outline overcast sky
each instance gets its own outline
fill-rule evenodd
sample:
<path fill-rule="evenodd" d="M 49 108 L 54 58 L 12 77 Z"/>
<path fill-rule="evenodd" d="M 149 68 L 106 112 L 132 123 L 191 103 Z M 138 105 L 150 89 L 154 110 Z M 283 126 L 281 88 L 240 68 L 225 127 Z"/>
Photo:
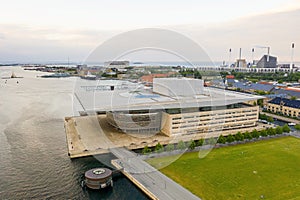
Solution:
<path fill-rule="evenodd" d="M 291 43 L 295 42 L 295 60 L 300 61 L 300 27 L 300 0 L 280 0 L 264 1 L 254 0 L 250 1 L 230 0 L 215 0 L 211 1 L 197 0 L 178 1 L 172 0 L 160 1 L 156 0 L 148 1 L 133 0 L 125 1 L 81 0 L 28 0 L 24 1 L 8 0 L 0 0 L 0 62 L 13 61 L 21 62 L 64 61 L 69 57 L 71 61 L 81 62 L 98 46 L 103 42 L 112 37 L 123 32 L 141 28 L 153 27 L 174 30 L 187 36 L 202 46 L 213 61 L 229 60 L 228 48 L 233 48 L 232 57 L 237 57 L 239 47 L 243 48 L 243 58 L 252 59 L 251 50 L 255 45 L 270 46 L 272 54 L 278 56 L 281 62 L 290 61 L 291 55 Z M 267 50 L 256 48 L 253 58 L 258 59 Z"/>

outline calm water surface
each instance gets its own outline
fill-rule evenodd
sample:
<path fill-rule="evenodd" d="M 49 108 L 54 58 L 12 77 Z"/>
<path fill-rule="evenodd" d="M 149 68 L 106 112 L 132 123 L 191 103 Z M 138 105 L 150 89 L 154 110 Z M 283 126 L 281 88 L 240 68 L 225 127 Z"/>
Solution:
<path fill-rule="evenodd" d="M 15 80 L 9 80 L 6 85 L 3 79 L 0 79 L 0 199 L 149 199 L 126 178 L 122 174 L 114 178 L 114 188 L 103 191 L 97 191 L 83 190 L 80 186 L 79 182 L 82 174 L 90 168 L 104 166 L 98 160 L 93 157 L 70 160 L 67 155 L 67 151 L 63 119 L 67 115 L 72 115 L 72 103 L 71 98 L 74 81 L 73 79 L 40 80 L 30 73 L 30 77 L 25 76 L 17 85 Z M 111 154 L 100 157 L 108 163 L 112 157 Z M 24 73 L 17 67 L 16 71 L 20 73 Z"/>

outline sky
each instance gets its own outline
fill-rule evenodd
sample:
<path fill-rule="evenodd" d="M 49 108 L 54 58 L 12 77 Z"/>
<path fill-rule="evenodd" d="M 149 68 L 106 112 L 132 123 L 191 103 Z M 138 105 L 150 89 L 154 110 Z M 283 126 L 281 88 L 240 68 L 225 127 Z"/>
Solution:
<path fill-rule="evenodd" d="M 153 27 L 169 29 L 185 35 L 199 44 L 205 50 L 212 60 L 217 61 L 228 60 L 228 49 L 233 48 L 232 57 L 237 57 L 238 48 L 242 48 L 244 57 L 248 59 L 252 59 L 251 49 L 256 45 L 271 46 L 271 53 L 278 56 L 282 62 L 291 61 L 291 43 L 295 42 L 294 60 L 300 61 L 300 49 L 296 47 L 300 40 L 300 31 L 298 27 L 300 23 L 300 0 L 280 0 L 264 1 L 254 0 L 250 1 L 230 0 L 214 0 L 210 1 L 198 0 L 188 0 L 184 1 L 168 0 L 162 1 L 154 0 L 150 1 L 132 0 L 125 1 L 107 0 L 28 0 L 24 1 L 10 0 L 0 0 L 0 62 L 29 62 L 33 61 L 40 62 L 63 61 L 69 59 L 80 63 L 98 46 L 105 41 L 118 34 L 136 29 Z M 254 56 L 257 60 L 266 50 L 257 48 Z"/>

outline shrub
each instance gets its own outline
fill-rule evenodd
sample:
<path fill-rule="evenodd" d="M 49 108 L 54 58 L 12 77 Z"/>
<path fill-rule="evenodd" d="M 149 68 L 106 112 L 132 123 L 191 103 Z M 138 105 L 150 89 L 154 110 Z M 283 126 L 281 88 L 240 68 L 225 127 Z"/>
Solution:
<path fill-rule="evenodd" d="M 260 133 L 260 135 L 266 137 L 268 135 L 266 130 L 261 130 Z"/>
<path fill-rule="evenodd" d="M 218 139 L 217 143 L 225 144 L 226 143 L 226 139 L 222 134 Z"/>
<path fill-rule="evenodd" d="M 174 149 L 174 144 L 169 144 L 166 146 L 166 150 L 169 151 L 173 151 Z"/>
<path fill-rule="evenodd" d="M 207 140 L 207 144 L 212 145 L 216 144 L 217 142 L 217 138 L 212 138 L 214 137 L 210 138 Z"/>
<path fill-rule="evenodd" d="M 204 142 L 204 139 L 201 139 L 197 141 L 196 145 L 198 146 L 202 146 Z"/>
<path fill-rule="evenodd" d="M 253 138 L 252 135 L 253 134 L 250 134 L 247 130 L 244 134 L 244 138 L 250 140 Z"/>
<path fill-rule="evenodd" d="M 229 144 L 230 143 L 235 141 L 235 139 L 231 134 L 227 136 L 226 140 Z"/>
<path fill-rule="evenodd" d="M 290 129 L 288 125 L 286 123 L 282 128 L 283 132 L 289 133 L 290 131 Z"/>
<path fill-rule="evenodd" d="M 296 130 L 300 130 L 300 124 L 297 124 L 294 126 Z"/>
<path fill-rule="evenodd" d="M 163 149 L 164 149 L 162 145 L 158 142 L 158 144 L 156 144 L 155 148 L 155 152 L 159 152 L 158 153 L 163 151 Z"/>
<path fill-rule="evenodd" d="M 189 147 L 191 150 L 195 149 L 196 145 L 195 141 L 193 140 L 191 140 L 189 146 Z"/>
<path fill-rule="evenodd" d="M 178 142 L 180 143 L 177 144 L 177 148 L 181 149 L 182 150 L 186 148 L 186 146 L 185 142 L 183 142 L 182 140 Z"/>
<path fill-rule="evenodd" d="M 270 135 L 275 135 L 277 133 L 275 131 L 272 127 L 267 129 L 267 134 Z"/>
<path fill-rule="evenodd" d="M 252 137 L 255 138 L 259 138 L 260 134 L 259 133 L 255 128 L 252 132 Z"/>
<path fill-rule="evenodd" d="M 277 126 L 275 130 L 276 134 L 282 134 L 283 132 L 282 127 L 278 126 Z"/>
<path fill-rule="evenodd" d="M 235 136 L 235 140 L 238 141 L 243 141 L 244 140 L 244 136 L 245 135 L 241 134 L 241 132 L 238 132 Z"/>
<path fill-rule="evenodd" d="M 142 151 L 143 154 L 146 154 L 151 152 L 151 149 L 147 146 L 146 145 Z"/>

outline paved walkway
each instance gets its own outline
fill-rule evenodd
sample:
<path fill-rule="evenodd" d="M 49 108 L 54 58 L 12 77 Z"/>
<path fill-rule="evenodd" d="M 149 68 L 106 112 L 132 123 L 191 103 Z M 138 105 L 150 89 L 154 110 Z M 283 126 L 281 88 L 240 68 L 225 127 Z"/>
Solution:
<path fill-rule="evenodd" d="M 139 187 L 153 199 L 170 200 L 199 200 L 200 198 L 196 196 L 186 189 L 172 180 L 144 161 L 138 156 L 133 152 L 129 151 L 124 148 L 115 148 L 110 150 L 115 156 L 119 158 L 113 164 L 123 168 L 123 173 L 130 179 Z"/>
<path fill-rule="evenodd" d="M 294 131 L 290 133 L 288 134 L 290 135 L 300 139 L 300 131 Z"/>

